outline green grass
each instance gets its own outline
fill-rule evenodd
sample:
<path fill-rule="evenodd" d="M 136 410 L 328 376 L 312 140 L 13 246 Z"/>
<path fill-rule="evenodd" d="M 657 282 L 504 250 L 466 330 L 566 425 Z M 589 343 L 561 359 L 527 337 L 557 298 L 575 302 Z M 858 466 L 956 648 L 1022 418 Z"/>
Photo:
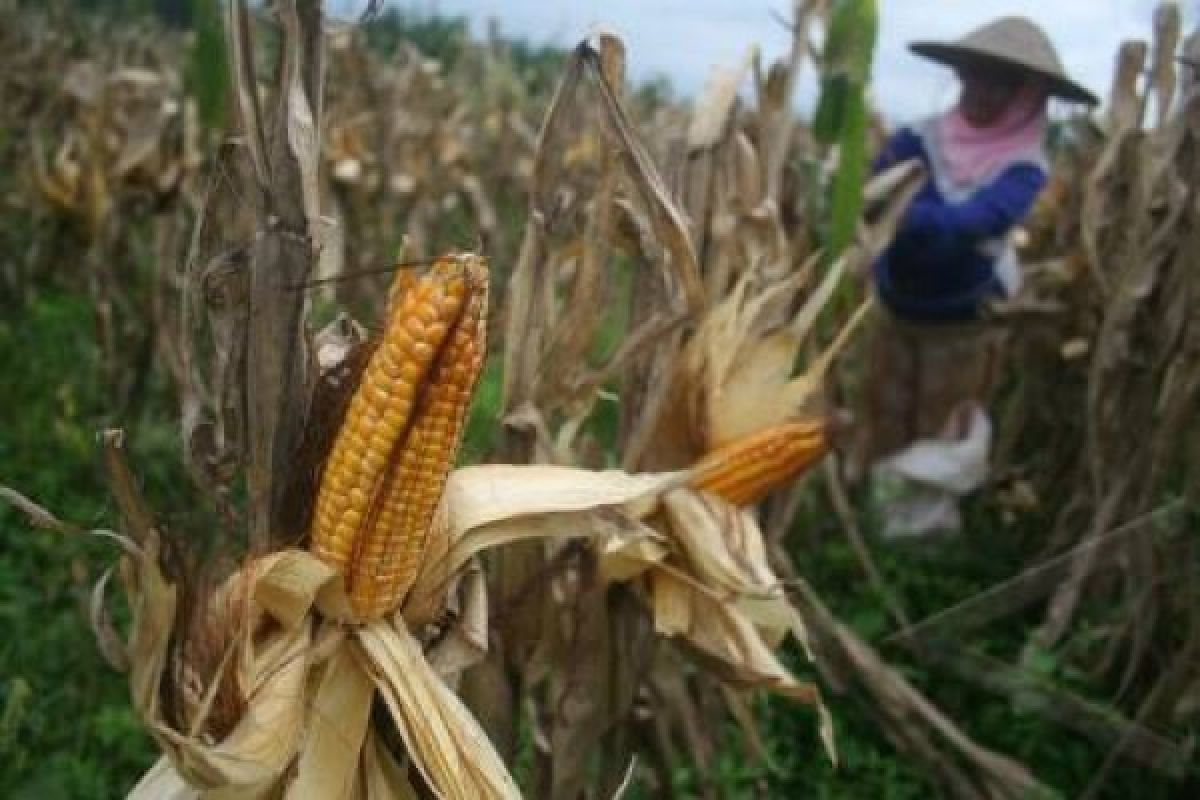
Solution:
<path fill-rule="evenodd" d="M 117 797 L 129 789 L 131 779 L 153 761 L 151 743 L 130 708 L 126 682 L 100 659 L 86 621 L 85 609 L 92 582 L 116 559 L 113 547 L 97 539 L 75 538 L 31 530 L 23 517 L 0 504 L 0 629 L 6 633 L 0 643 L 0 782 L 5 797 L 44 800 Z M 102 414 L 90 304 L 80 297 L 49 293 L 41 295 L 19 318 L 0 320 L 0 365 L 4 378 L 6 419 L 0 426 L 0 481 L 30 496 L 64 518 L 92 527 L 115 524 L 97 460 L 96 431 L 114 422 Z M 163 462 L 152 453 L 166 442 L 161 435 L 131 441 L 138 463 Z"/>
<path fill-rule="evenodd" d="M 851 548 L 839 533 L 819 537 L 815 548 L 802 536 L 795 536 L 792 545 L 796 566 L 841 620 L 878 648 L 881 655 L 980 744 L 1023 762 L 1042 782 L 1065 797 L 1076 797 L 1087 787 L 1106 756 L 1106 750 L 1034 711 L 1024 711 L 1008 698 L 992 694 L 956 678 L 942 668 L 922 664 L 901 648 L 879 643 L 894 628 L 879 599 L 864 580 Z M 873 539 L 871 547 L 886 581 L 915 621 L 956 604 L 1020 572 L 1046 529 L 1044 520 L 1030 518 L 1015 525 L 1007 524 L 984 502 L 968 503 L 964 535 L 934 543 L 897 545 Z M 915 798 L 932 796 L 918 768 L 899 757 L 853 697 L 828 697 L 835 721 L 841 765 L 835 771 L 821 757 L 812 719 L 772 697 L 768 715 L 771 746 L 794 743 L 781 757 L 779 773 L 771 778 L 772 796 L 850 798 Z M 1029 612 L 1014 614 L 966 634 L 969 647 L 1014 664 L 1031 627 L 1040 621 L 1040 606 Z M 1183 785 L 1124 760 L 1111 772 L 1101 797 L 1166 799 L 1193 795 Z M 1056 683 L 1102 704 L 1106 702 L 1106 687 L 1049 658 L 1045 667 Z M 802 657 L 792 652 L 792 663 L 804 670 Z M 1188 731 L 1173 731 L 1172 738 L 1180 741 Z M 798 527 L 818 522 L 803 519 Z"/>
<path fill-rule="evenodd" d="M 503 363 L 499 354 L 493 354 L 487 360 L 484 371 L 479 380 L 469 413 L 463 444 L 459 452 L 458 463 L 463 465 L 480 463 L 496 443 L 496 438 L 500 429 L 501 412 L 502 375 Z"/>

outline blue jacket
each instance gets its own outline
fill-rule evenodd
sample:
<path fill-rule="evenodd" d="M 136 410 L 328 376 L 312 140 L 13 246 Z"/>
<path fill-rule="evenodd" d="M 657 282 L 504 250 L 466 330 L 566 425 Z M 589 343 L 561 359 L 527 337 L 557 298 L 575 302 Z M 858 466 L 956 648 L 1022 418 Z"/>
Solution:
<path fill-rule="evenodd" d="M 914 200 L 889 247 L 874 265 L 874 277 L 880 298 L 895 315 L 904 319 L 929 322 L 959 322 L 977 319 L 981 301 L 1005 295 L 995 271 L 996 257 L 985 252 L 984 244 L 1004 236 L 1028 214 L 1047 181 L 1046 169 L 1030 161 L 1020 161 L 1008 166 L 963 201 L 955 203 L 945 199 L 935 180 L 929 180 Z M 876 172 L 901 161 L 918 156 L 933 176 L 935 169 L 921 136 L 912 130 L 904 128 L 893 135 L 873 165 Z"/>

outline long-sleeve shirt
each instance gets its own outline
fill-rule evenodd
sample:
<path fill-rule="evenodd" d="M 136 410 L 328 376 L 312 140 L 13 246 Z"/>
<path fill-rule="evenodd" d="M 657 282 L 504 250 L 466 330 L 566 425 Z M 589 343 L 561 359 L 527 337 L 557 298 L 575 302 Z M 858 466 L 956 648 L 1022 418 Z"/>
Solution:
<path fill-rule="evenodd" d="M 958 203 L 944 197 L 937 180 L 929 180 L 910 206 L 892 243 L 873 267 L 879 297 L 896 316 L 917 321 L 963 321 L 977 318 L 981 302 L 1005 293 L 995 271 L 996 253 L 988 251 L 987 244 L 1001 239 L 1028 214 L 1048 178 L 1045 169 L 1030 161 L 1019 161 L 1000 171 L 996 176 Z M 920 158 L 932 175 L 935 166 L 920 135 L 907 127 L 894 134 L 874 163 L 875 172 L 910 158 Z"/>

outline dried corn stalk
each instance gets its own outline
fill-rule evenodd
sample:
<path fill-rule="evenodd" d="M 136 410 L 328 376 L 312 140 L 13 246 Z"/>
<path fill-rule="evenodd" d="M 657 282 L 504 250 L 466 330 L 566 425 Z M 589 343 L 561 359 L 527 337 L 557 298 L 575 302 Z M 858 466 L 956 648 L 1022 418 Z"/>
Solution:
<path fill-rule="evenodd" d="M 175 65 L 177 40 L 152 37 L 147 30 L 96 28 L 56 9 L 13 11 L 6 26 L 4 84 L 1 89 L 10 130 L 29 130 L 30 136 L 14 137 L 0 156 L 15 180 L 22 180 L 31 223 L 26 280 L 54 278 L 88 294 L 95 311 L 102 382 L 117 413 L 132 414 L 141 402 L 160 331 L 150 318 L 154 283 L 143 266 L 159 242 L 177 245 L 182 226 L 179 213 L 194 195 L 201 155 L 195 104 L 186 94 Z"/>
<path fill-rule="evenodd" d="M 706 457 L 693 475 L 693 486 L 723 490 L 727 501 L 748 502 L 820 458 L 828 447 L 827 422 L 820 413 L 822 377 L 857 325 L 852 320 L 803 375 L 791 372 L 846 267 L 843 262 L 814 285 L 812 266 L 800 270 L 776 208 L 757 195 L 758 165 L 747 139 L 725 151 L 738 171 L 712 178 L 715 217 L 700 217 L 700 230 L 720 233 L 700 240 L 678 207 L 623 111 L 620 88 L 625 50 L 611 36 L 578 47 L 544 123 L 535 162 L 532 212 L 509 296 L 505 391 L 510 430 L 503 457 L 587 464 L 590 421 L 604 400 L 604 380 L 621 379 L 619 452 L 625 466 L 638 470 L 683 469 Z M 604 775 L 628 758 L 638 689 L 654 682 L 655 632 L 680 646 L 727 686 L 773 689 L 808 703 L 817 700 L 816 690 L 790 675 L 773 653 L 787 634 L 804 634 L 766 559 L 767 549 L 757 523 L 713 496 L 676 492 L 640 535 L 594 540 L 590 548 L 540 547 L 500 554 L 493 583 L 505 623 L 497 635 L 502 646 L 486 664 L 466 675 L 467 697 L 510 759 L 522 695 L 533 695 L 540 738 L 537 785 L 550 797 L 574 797 L 585 789 L 587 754 L 599 752 Z M 731 96 L 723 79 L 690 127 L 689 143 L 711 149 L 729 135 Z M 597 298 L 630 280 L 629 314 L 609 361 L 595 364 L 596 340 L 604 322 Z M 762 446 L 777 457 L 776 474 L 752 475 L 750 451 Z M 664 309 L 686 316 L 699 329 L 689 338 L 675 328 L 664 336 Z M 724 276 L 705 287 L 698 277 L 707 267 Z M 729 200 L 727 174 L 735 174 L 741 196 Z M 633 275 L 627 279 L 615 251 L 633 260 Z M 912 191 L 911 173 L 899 182 L 900 194 Z M 623 640 L 603 631 L 634 632 Z M 590 656 L 586 667 L 579 654 L 585 645 Z M 706 251 L 717 268 L 697 257 Z"/>
<path fill-rule="evenodd" d="M 1086 537 L 1095 537 L 1151 510 L 1171 479 L 1172 470 L 1194 470 L 1194 453 L 1184 421 L 1200 396 L 1197 381 L 1192 377 L 1195 349 L 1189 321 L 1197 289 L 1193 265 L 1197 134 L 1195 90 L 1183 98 L 1179 111 L 1156 128 L 1143 130 L 1141 117 L 1117 117 L 1118 108 L 1143 106 L 1146 94 L 1156 93 L 1160 103 L 1168 102 L 1173 90 L 1173 74 L 1158 67 L 1153 74 L 1166 83 L 1152 83 L 1142 93 L 1118 80 L 1108 141 L 1090 179 L 1084 231 L 1090 231 L 1095 243 L 1087 248 L 1094 272 L 1103 276 L 1107 288 L 1099 322 L 1088 351 L 1086 439 L 1074 498 L 1059 521 L 1064 539 L 1082 509 L 1087 516 Z M 1091 568 L 1087 556 L 1078 559 L 1070 579 L 1056 592 L 1044 625 L 1033 639 L 1039 647 L 1052 647 L 1066 632 Z M 1172 602 L 1164 596 L 1136 612 L 1141 622 L 1119 637 L 1130 653 L 1122 671 L 1122 686 L 1128 686 L 1143 669 L 1153 633 L 1144 620 L 1170 616 Z M 1162 555 L 1149 537 L 1136 537 L 1129 542 L 1127 577 L 1131 588 L 1155 581 Z M 1158 17 L 1156 51 L 1173 50 L 1179 34 L 1166 5 Z M 1133 449 L 1117 443 L 1129 426 L 1154 419 L 1154 435 Z M 1093 216 L 1100 207 L 1111 211 L 1103 216 Z M 1113 202 L 1120 190 L 1121 204 Z"/>
<path fill-rule="evenodd" d="M 604 35 L 577 48 L 545 116 L 534 160 L 529 212 L 520 256 L 510 281 L 506 306 L 503 407 L 509 423 L 497 454 L 502 460 L 602 464 L 601 457 L 578 462 L 571 453 L 578 449 L 598 454 L 604 447 L 585 430 L 589 419 L 608 402 L 607 387 L 647 340 L 662 342 L 663 359 L 657 369 L 665 369 L 672 342 L 679 343 L 678 326 L 690 306 L 702 296 L 693 249 L 648 150 L 634 130 L 620 97 L 625 49 L 617 38 Z M 546 565 L 566 556 L 532 545 L 498 552 L 489 572 L 502 626 L 497 639 L 503 643 L 486 669 L 492 677 L 476 692 L 472 676 L 465 689 L 477 709 L 487 705 L 494 709 L 489 731 L 508 757 L 515 753 L 516 713 L 524 688 L 521 676 L 545 637 L 552 605 L 546 601 Z M 621 342 L 601 353 L 595 344 L 600 331 L 624 326 L 613 310 L 622 307 L 625 295 L 647 289 L 660 304 L 642 319 L 631 320 Z M 652 390 L 621 398 L 623 406 L 651 413 L 662 403 Z M 497 685 L 504 686 L 508 702 L 495 703 Z M 542 435 L 550 426 L 556 431 L 553 437 Z"/>
<path fill-rule="evenodd" d="M 243 468 L 248 489 L 246 517 L 230 520 L 251 541 L 250 558 L 213 588 L 163 555 L 165 538 L 124 463 L 119 432 L 107 434 L 108 459 L 124 521 L 122 577 L 133 615 L 129 637 L 121 644 L 106 623 L 103 640 L 114 661 L 128 666 L 134 705 L 165 754 L 130 797 L 397 797 L 425 790 L 446 798 L 516 797 L 517 786 L 449 684 L 487 649 L 486 596 L 471 563 L 480 550 L 527 539 L 613 536 L 658 513 L 663 493 L 688 481 L 688 474 L 628 475 L 556 468 L 476 467 L 445 475 L 461 437 L 462 419 L 482 360 L 487 278 L 483 260 L 473 254 L 444 258 L 422 276 L 401 275 L 384 335 L 364 360 L 351 337 L 319 337 L 311 359 L 300 286 L 312 267 L 319 230 L 317 176 L 322 73 L 320 5 L 300 0 L 275 7 L 283 36 L 273 114 L 264 116 L 252 69 L 254 40 L 245 3 L 229 7 L 234 83 L 245 134 L 233 174 L 244 186 L 219 186 L 199 230 L 191 277 L 202 288 L 211 335 L 213 392 L 191 383 L 185 434 L 192 443 L 201 429 L 233 455 L 232 468 L 213 470 L 201 448 L 190 451 L 198 471 L 210 470 L 217 488 L 233 486 Z M 302 496 L 311 466 L 301 460 L 327 410 L 316 404 L 334 383 L 354 392 L 328 460 L 315 506 L 312 538 L 316 554 L 278 547 L 308 524 L 287 505 Z M 221 222 L 240 239 L 251 216 L 262 227 L 222 249 Z M 255 199 L 248 213 L 222 206 L 234 197 Z M 387 511 L 402 521 L 394 528 L 379 523 Z M 202 360 L 189 351 L 189 376 Z M 211 292 L 216 278 L 232 291 Z M 346 364 L 366 360 L 360 372 Z"/>
<path fill-rule="evenodd" d="M 355 275 L 387 262 L 403 238 L 406 257 L 416 260 L 432 256 L 435 242 L 467 231 L 467 244 L 479 243 L 505 270 L 517 257 L 510 225 L 501 224 L 507 201 L 523 194 L 529 177 L 534 135 L 530 122 L 532 110 L 543 100 L 522 84 L 512 59 L 498 47 L 468 47 L 453 66 L 431 59 L 409 43 L 401 43 L 393 57 L 383 57 L 367 45 L 365 31 L 352 27 L 336 32 L 330 43 L 331 68 L 340 78 L 330 86 L 328 109 L 330 128 L 323 150 L 328 176 L 328 200 L 338 223 L 338 244 L 321 265 L 322 275 L 333 276 L 342 270 Z M 378 286 L 370 279 L 339 283 L 332 291 L 352 307 L 369 302 Z M 503 285 L 505 273 L 495 277 Z"/>

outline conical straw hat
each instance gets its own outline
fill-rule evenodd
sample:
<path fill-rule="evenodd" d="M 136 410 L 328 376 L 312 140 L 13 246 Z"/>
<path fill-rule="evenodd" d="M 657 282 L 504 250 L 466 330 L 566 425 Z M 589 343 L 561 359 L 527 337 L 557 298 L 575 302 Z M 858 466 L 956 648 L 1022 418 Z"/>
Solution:
<path fill-rule="evenodd" d="M 1066 72 L 1056 50 L 1048 37 L 1035 23 L 1025 17 L 1011 16 L 998 19 L 983 26 L 952 42 L 921 41 L 912 43 L 909 48 L 919 55 L 952 67 L 981 62 L 990 62 L 1014 67 L 1039 76 L 1049 81 L 1051 94 L 1070 100 L 1092 105 L 1099 103 L 1097 97 L 1089 90 L 1071 79 Z"/>

